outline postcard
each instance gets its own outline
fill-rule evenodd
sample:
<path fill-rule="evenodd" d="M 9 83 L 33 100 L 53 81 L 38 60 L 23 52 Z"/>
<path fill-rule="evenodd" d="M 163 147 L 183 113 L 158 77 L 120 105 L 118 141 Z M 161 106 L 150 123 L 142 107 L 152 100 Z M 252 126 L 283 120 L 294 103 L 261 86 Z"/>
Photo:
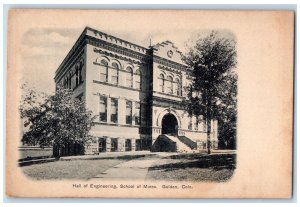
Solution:
<path fill-rule="evenodd" d="M 8 16 L 7 55 L 6 176 L 6 193 L 7 197 L 38 198 L 233 198 L 292 198 L 293 128 L 294 11 L 229 11 L 181 10 L 108 10 L 42 9 L 11 9 Z"/>

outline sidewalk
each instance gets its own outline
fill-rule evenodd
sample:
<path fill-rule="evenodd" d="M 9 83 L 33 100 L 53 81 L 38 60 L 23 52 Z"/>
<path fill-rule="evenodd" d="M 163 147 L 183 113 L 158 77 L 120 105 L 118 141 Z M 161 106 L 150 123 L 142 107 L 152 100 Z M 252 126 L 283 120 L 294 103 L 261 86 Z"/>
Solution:
<path fill-rule="evenodd" d="M 121 163 L 97 175 L 93 178 L 88 180 L 91 181 L 98 181 L 102 179 L 110 179 L 108 180 L 117 179 L 124 179 L 128 180 L 133 179 L 137 179 L 144 180 L 146 177 L 148 172 L 148 168 L 152 166 L 153 162 L 154 163 L 161 158 L 158 156 L 154 156 L 156 157 L 150 157 L 146 159 L 142 158 L 140 159 L 136 159 Z"/>
<path fill-rule="evenodd" d="M 101 153 L 98 155 L 84 155 L 70 156 L 60 157 L 61 162 L 62 161 L 79 160 L 85 160 L 104 159 L 120 159 L 133 158 L 137 158 L 144 157 L 150 155 L 158 155 L 163 157 L 177 154 L 181 154 L 181 153 L 174 152 L 160 152 L 140 151 L 127 151 L 125 152 L 107 152 Z M 236 153 L 236 150 L 212 150 L 212 154 L 221 154 Z M 207 150 L 202 150 L 204 151 L 194 152 L 195 153 L 201 153 L 205 154 Z M 191 152 L 187 154 L 194 153 L 192 152 Z M 185 154 L 186 153 L 182 153 L 183 154 Z"/>
<path fill-rule="evenodd" d="M 101 153 L 98 155 L 88 155 L 70 156 L 62 157 L 59 159 L 63 161 L 76 160 L 86 160 L 103 159 L 112 159 L 127 158 L 138 158 L 143 157 L 149 155 L 154 155 L 158 153 L 147 151 L 128 151 L 126 152 L 107 152 Z"/>

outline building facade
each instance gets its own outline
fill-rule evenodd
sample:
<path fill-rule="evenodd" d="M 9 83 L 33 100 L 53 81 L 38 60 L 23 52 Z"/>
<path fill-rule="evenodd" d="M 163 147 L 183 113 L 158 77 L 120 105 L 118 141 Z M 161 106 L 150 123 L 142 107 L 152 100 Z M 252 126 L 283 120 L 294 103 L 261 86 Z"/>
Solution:
<path fill-rule="evenodd" d="M 91 28 L 86 27 L 55 73 L 56 86 L 73 89 L 74 97 L 85 101 L 87 108 L 93 111 L 97 118 L 91 132 L 95 139 L 85 148 L 85 154 L 96 154 L 104 152 L 150 150 L 162 135 L 169 137 L 170 143 L 185 144 L 191 143 L 197 145 L 197 150 L 206 149 L 207 145 L 206 124 L 204 120 L 189 115 L 182 107 L 182 100 L 186 98 L 186 89 L 192 81 L 191 71 L 181 59 L 181 54 L 171 41 L 166 41 L 147 48 L 138 45 Z M 212 121 L 212 148 L 217 148 L 218 143 L 217 134 L 217 121 Z"/>

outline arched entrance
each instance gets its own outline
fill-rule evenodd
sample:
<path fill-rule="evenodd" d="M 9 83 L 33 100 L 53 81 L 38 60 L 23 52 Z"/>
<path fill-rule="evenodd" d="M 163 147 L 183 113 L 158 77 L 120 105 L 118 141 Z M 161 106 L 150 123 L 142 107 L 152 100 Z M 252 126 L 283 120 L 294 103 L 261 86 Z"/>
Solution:
<path fill-rule="evenodd" d="M 177 136 L 178 128 L 178 123 L 176 117 L 172 114 L 168 113 L 170 114 L 166 114 L 162 119 L 162 134 L 167 134 L 175 136 Z"/>

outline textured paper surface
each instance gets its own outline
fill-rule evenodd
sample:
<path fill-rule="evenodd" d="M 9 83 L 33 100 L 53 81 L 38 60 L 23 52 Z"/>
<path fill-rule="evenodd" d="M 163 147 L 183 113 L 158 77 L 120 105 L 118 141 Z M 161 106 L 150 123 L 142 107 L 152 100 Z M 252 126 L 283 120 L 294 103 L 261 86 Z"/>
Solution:
<path fill-rule="evenodd" d="M 11 197 L 95 197 L 124 198 L 290 198 L 292 190 L 292 166 L 293 90 L 294 13 L 286 11 L 157 11 L 143 11 L 76 10 L 10 10 L 8 21 L 8 34 L 7 103 L 6 172 L 6 194 Z M 20 85 L 23 72 L 30 73 L 30 71 L 23 71 L 23 61 L 20 51 L 24 50 L 22 38 L 27 31 L 33 28 L 47 28 L 82 29 L 86 26 L 92 26 L 98 30 L 117 27 L 120 30 L 137 33 L 148 27 L 157 32 L 162 25 L 166 28 L 177 28 L 179 37 L 181 30 L 198 29 L 224 29 L 229 30 L 236 35 L 237 41 L 238 67 L 238 108 L 237 163 L 235 172 L 231 180 L 223 183 L 205 182 L 150 182 L 145 182 L 147 184 L 189 184 L 193 186 L 191 190 L 154 189 L 138 190 L 140 189 L 125 190 L 120 188 L 115 190 L 77 189 L 72 188 L 73 183 L 91 183 L 87 181 L 80 181 L 76 182 L 71 180 L 49 181 L 35 181 L 27 178 L 16 164 L 19 156 L 18 149 L 20 142 L 20 121 L 18 113 L 18 106 L 21 93 Z M 144 182 L 136 181 L 121 180 L 104 182 L 100 184 L 123 184 L 130 183 L 143 184 Z M 98 21 L 105 22 L 106 28 L 99 28 Z"/>

